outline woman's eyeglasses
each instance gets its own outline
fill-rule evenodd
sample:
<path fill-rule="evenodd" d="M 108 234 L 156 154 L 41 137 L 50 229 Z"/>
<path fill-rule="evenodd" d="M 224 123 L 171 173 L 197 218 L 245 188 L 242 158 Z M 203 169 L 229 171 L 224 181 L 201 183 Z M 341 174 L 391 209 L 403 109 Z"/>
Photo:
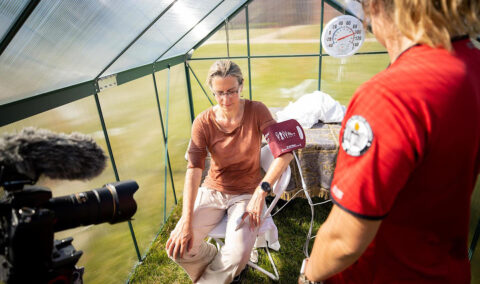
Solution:
<path fill-rule="evenodd" d="M 213 95 L 220 97 L 230 97 L 235 95 L 238 94 L 239 90 L 238 88 L 237 90 L 233 90 L 225 92 L 213 92 Z"/>

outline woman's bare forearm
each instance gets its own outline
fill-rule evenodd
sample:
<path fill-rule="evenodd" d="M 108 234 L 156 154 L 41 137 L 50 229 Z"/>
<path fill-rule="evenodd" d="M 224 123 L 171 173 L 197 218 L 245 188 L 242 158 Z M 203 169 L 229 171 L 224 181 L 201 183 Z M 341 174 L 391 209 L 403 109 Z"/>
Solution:
<path fill-rule="evenodd" d="M 273 185 L 280 177 L 287 167 L 292 159 L 293 159 L 293 155 L 291 153 L 287 153 L 285 154 L 280 156 L 274 159 L 274 160 L 270 166 L 263 179 L 263 181 L 266 181 Z"/>
<path fill-rule="evenodd" d="M 198 188 L 200 185 L 202 173 L 202 168 L 189 168 L 186 172 L 185 181 L 184 185 L 183 200 L 182 219 L 187 222 L 191 222 L 196 197 L 198 192 Z"/>

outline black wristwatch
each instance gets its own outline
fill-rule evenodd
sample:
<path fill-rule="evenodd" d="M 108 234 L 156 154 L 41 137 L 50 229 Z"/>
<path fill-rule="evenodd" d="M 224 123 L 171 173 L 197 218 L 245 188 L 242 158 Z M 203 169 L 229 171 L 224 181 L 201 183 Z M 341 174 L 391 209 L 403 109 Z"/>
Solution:
<path fill-rule="evenodd" d="M 273 190 L 272 189 L 270 183 L 266 182 L 268 181 L 263 181 L 261 184 L 261 189 L 266 192 L 269 193 Z"/>

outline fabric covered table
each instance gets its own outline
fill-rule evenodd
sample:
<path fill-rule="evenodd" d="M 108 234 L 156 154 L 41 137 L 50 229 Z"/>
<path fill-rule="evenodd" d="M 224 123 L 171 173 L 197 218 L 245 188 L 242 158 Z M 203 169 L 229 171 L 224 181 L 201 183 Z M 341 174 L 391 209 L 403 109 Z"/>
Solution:
<path fill-rule="evenodd" d="M 301 170 L 310 196 L 317 196 L 328 199 L 330 187 L 333 177 L 339 145 L 339 138 L 340 124 L 326 124 L 319 122 L 309 129 L 305 129 L 306 139 L 306 144 L 305 148 L 297 150 L 296 152 L 300 162 L 301 169 L 298 168 L 294 159 L 290 165 L 292 169 L 292 177 L 290 183 L 281 199 L 289 200 L 302 186 L 299 170 Z M 299 193 L 297 196 L 305 197 L 304 193 Z"/>

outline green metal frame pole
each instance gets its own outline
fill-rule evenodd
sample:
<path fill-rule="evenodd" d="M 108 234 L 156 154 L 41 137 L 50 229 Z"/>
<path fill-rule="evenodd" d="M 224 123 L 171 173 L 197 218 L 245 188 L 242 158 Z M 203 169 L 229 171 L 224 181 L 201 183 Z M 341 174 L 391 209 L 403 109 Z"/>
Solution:
<path fill-rule="evenodd" d="M 203 92 L 209 101 L 212 106 L 213 106 L 213 103 L 205 90 L 203 86 L 199 80 L 195 73 L 190 65 L 190 64 L 186 63 L 188 64 L 186 64 L 189 69 L 192 73 L 197 82 L 201 88 Z"/>
<path fill-rule="evenodd" d="M 250 58 L 258 59 L 271 58 L 285 58 L 308 57 L 317 57 L 320 55 L 317 53 L 314 53 L 310 54 L 292 54 L 270 55 L 251 55 Z M 217 57 L 204 57 L 192 58 L 188 60 L 190 61 L 214 60 L 223 59 L 228 59 L 230 58 L 224 56 L 221 56 Z M 368 52 L 359 52 L 355 54 L 355 56 L 360 55 L 368 55 L 383 54 L 387 54 L 387 52 L 385 51 L 372 51 Z M 248 56 L 231 56 L 230 59 L 248 59 Z M 326 53 L 322 53 L 322 57 L 327 57 L 331 56 Z"/>
<path fill-rule="evenodd" d="M 227 51 L 227 57 L 230 57 L 229 39 L 228 24 L 228 18 L 225 18 L 225 27 L 226 35 Z"/>
<path fill-rule="evenodd" d="M 185 33 L 175 42 L 166 50 L 159 56 L 153 61 L 156 62 L 164 55 L 174 47 L 179 42 L 186 36 L 196 27 L 207 17 L 221 5 L 226 0 L 222 0 L 205 15 L 198 21 L 197 21 L 193 27 L 192 27 Z"/>
<path fill-rule="evenodd" d="M 321 3 L 321 10 L 320 29 L 320 43 L 319 48 L 320 46 L 319 57 L 319 66 L 318 85 L 318 91 L 322 90 L 321 89 L 321 83 L 322 65 L 322 43 L 322 39 L 321 41 L 323 31 L 324 15 L 324 0 L 322 0 Z"/>
<path fill-rule="evenodd" d="M 102 128 L 110 157 L 115 176 L 117 182 L 120 181 L 119 176 L 114 158 L 112 149 L 107 131 L 106 126 L 103 115 L 97 92 L 95 92 L 94 95 L 95 100 Z M 136 238 L 132 224 L 130 220 L 128 220 L 128 223 L 130 231 L 134 245 L 138 260 L 141 263 L 142 259 Z"/>
<path fill-rule="evenodd" d="M 167 78 L 167 82 L 166 103 L 166 108 L 165 129 L 165 161 L 169 160 L 168 159 L 168 130 L 169 110 L 169 106 L 170 84 L 170 74 L 171 70 L 169 65 L 168 69 Z M 168 170 L 167 163 L 165 163 L 164 184 L 164 222 L 166 222 L 167 217 L 166 219 L 167 214 L 166 210 L 167 204 L 167 181 L 166 183 L 167 177 L 167 172 Z"/>
<path fill-rule="evenodd" d="M 224 23 L 225 22 L 221 22 L 221 23 L 211 30 L 209 34 L 193 46 L 190 50 L 192 49 L 195 50 L 200 46 L 221 28 L 223 27 Z M 252 0 L 248 0 L 243 4 L 236 10 L 230 15 L 227 18 L 227 20 L 234 18 L 240 11 L 244 9 L 245 6 L 249 4 Z"/>
<path fill-rule="evenodd" d="M 101 72 L 97 75 L 95 79 L 97 79 L 107 71 L 124 53 L 139 39 L 160 19 L 166 12 L 170 10 L 170 8 L 179 0 L 174 0 L 150 23 L 147 27 L 130 42 L 113 60 L 111 60 L 109 64 L 103 68 Z"/>
<path fill-rule="evenodd" d="M 40 0 L 30 0 L 28 4 L 24 7 L 23 11 L 21 12 L 5 34 L 0 40 L 0 56 L 4 51 L 8 46 L 13 39 L 34 10 L 35 10 L 36 6 L 39 4 Z"/>
<path fill-rule="evenodd" d="M 184 63 L 186 80 L 187 88 L 187 93 L 189 105 L 191 121 L 192 125 L 195 118 L 194 108 L 193 101 L 190 76 L 188 64 L 186 61 Z"/>
<path fill-rule="evenodd" d="M 161 108 L 158 91 L 157 84 L 156 85 L 155 71 L 153 71 L 152 74 L 153 81 L 156 98 L 157 106 L 161 123 L 162 133 L 164 145 L 166 144 L 166 140 L 165 131 L 162 114 Z M 175 189 L 173 177 L 172 173 L 172 169 L 169 156 L 169 151 L 165 147 L 165 150 L 167 154 L 167 160 L 168 166 L 170 173 L 170 178 L 174 197 L 175 205 L 177 204 L 176 190 Z M 166 178 L 164 182 L 166 183 Z"/>
<path fill-rule="evenodd" d="M 248 5 L 245 6 L 246 23 L 247 43 L 247 52 L 248 68 L 249 88 L 249 98 L 251 101 L 253 96 L 252 93 L 252 87 L 251 68 L 251 61 L 250 46 L 249 27 L 249 22 Z"/>

